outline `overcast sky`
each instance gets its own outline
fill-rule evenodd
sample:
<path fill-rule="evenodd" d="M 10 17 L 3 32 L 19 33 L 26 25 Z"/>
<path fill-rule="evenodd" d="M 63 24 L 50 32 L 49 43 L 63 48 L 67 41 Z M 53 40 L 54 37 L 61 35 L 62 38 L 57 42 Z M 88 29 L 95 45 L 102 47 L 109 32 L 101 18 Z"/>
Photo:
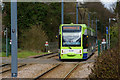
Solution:
<path fill-rule="evenodd" d="M 100 0 L 105 6 L 105 7 L 109 9 L 111 6 L 113 4 L 118 1 L 116 0 Z"/>

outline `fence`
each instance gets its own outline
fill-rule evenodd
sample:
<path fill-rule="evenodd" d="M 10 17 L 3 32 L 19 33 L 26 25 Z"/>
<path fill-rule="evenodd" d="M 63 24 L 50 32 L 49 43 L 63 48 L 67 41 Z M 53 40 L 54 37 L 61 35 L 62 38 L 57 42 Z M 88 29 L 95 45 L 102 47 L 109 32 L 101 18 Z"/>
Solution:
<path fill-rule="evenodd" d="M 58 52 L 58 42 L 49 42 L 48 45 L 49 43 L 48 48 L 48 53 L 49 51 L 52 52 Z"/>
<path fill-rule="evenodd" d="M 107 50 L 108 46 L 106 45 L 109 43 L 105 43 L 103 44 L 99 39 L 98 42 L 98 55 L 101 55 L 99 54 L 103 52 L 101 51 Z"/>
<path fill-rule="evenodd" d="M 10 39 L 8 37 L 7 42 L 7 52 L 6 56 L 9 56 L 7 55 L 11 54 L 11 50 Z M 2 52 L 6 52 L 6 38 L 2 38 Z"/>

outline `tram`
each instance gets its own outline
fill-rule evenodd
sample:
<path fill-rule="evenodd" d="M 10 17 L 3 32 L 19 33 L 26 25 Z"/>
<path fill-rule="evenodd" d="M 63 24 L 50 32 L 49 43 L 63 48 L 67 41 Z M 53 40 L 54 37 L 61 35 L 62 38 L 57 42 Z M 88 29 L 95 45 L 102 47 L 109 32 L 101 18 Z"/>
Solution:
<path fill-rule="evenodd" d="M 95 52 L 96 42 L 96 38 L 95 31 L 91 28 L 86 26 L 86 24 L 61 24 L 59 28 L 59 38 L 58 36 L 59 40 L 59 60 L 68 59 L 87 59 L 91 54 Z"/>

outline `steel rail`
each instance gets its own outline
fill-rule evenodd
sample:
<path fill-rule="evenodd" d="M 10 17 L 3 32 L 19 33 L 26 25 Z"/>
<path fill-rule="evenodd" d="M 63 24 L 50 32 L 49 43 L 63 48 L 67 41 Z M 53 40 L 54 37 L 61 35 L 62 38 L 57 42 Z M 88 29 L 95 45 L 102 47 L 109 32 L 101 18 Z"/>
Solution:
<path fill-rule="evenodd" d="M 0 68 L 6 66 L 11 65 L 9 64 L 2 64 L 1 66 L 0 64 Z"/>
<path fill-rule="evenodd" d="M 1 74 L 7 72 L 11 70 L 11 68 L 6 70 L 5 70 L 1 72 L 0 73 Z M 24 64 L 19 66 L 17 67 L 20 68 L 27 65 L 28 64 Z"/>
<path fill-rule="evenodd" d="M 58 53 L 48 53 L 50 54 L 45 54 L 33 57 L 31 58 L 38 58 L 50 55 L 56 54 Z"/>
<path fill-rule="evenodd" d="M 66 80 L 71 73 L 79 66 L 79 63 L 77 64 L 67 73 L 63 79 L 64 80 Z"/>
<path fill-rule="evenodd" d="M 39 80 L 39 78 L 43 76 L 54 69 L 61 65 L 62 64 L 59 64 L 57 65 L 43 73 L 35 78 L 33 79 L 35 80 Z"/>
<path fill-rule="evenodd" d="M 57 55 L 53 55 L 46 58 L 50 58 L 58 56 L 58 54 L 55 54 Z"/>

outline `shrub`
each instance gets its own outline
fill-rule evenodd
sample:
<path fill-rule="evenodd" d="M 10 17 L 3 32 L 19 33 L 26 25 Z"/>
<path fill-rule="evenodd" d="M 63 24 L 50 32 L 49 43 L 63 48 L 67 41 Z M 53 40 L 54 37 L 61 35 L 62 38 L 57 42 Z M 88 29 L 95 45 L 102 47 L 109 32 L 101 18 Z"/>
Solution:
<path fill-rule="evenodd" d="M 120 60 L 118 55 L 119 55 L 118 49 L 120 48 L 116 48 L 114 49 L 110 49 L 112 50 L 105 51 L 97 58 L 95 64 L 94 62 L 94 67 L 92 68 L 92 72 L 89 76 L 90 79 L 93 80 L 102 80 L 104 79 L 107 80 L 105 79 L 110 80 L 110 79 L 119 80 L 120 79 L 119 76 L 119 71 L 120 67 L 119 64 L 120 64 L 119 60 Z"/>
<path fill-rule="evenodd" d="M 119 37 L 119 33 L 118 29 L 119 31 L 118 27 L 119 29 L 118 24 L 116 24 L 112 26 L 111 29 L 110 33 L 111 37 L 110 36 L 111 40 L 111 47 L 115 47 L 118 43 L 119 39 L 118 41 L 119 38 L 118 35 Z"/>
<path fill-rule="evenodd" d="M 44 45 L 46 40 L 47 40 L 47 37 L 45 33 L 42 29 L 42 26 L 40 25 L 36 26 L 32 26 L 29 30 L 23 32 L 24 35 L 21 37 L 21 41 L 22 41 L 20 46 L 24 49 L 29 50 L 35 50 L 40 51 L 44 51 L 45 47 Z"/>

